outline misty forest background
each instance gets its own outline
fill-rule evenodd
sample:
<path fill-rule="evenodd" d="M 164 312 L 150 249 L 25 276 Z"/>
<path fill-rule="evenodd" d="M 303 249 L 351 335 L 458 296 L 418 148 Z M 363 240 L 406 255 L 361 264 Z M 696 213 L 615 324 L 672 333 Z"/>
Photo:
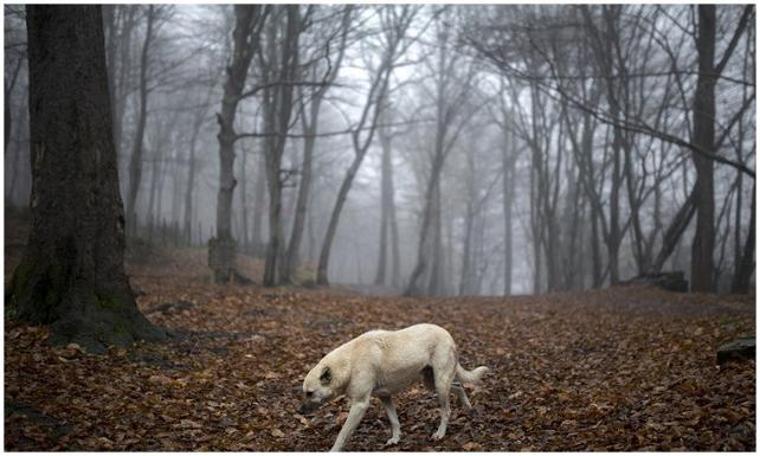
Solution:
<path fill-rule="evenodd" d="M 667 270 L 684 271 L 695 291 L 748 291 L 754 267 L 755 61 L 754 8 L 722 5 L 706 20 L 698 8 L 690 5 L 481 6 L 411 5 L 395 6 L 291 6 L 106 5 L 102 8 L 114 133 L 129 243 L 209 247 L 209 263 L 218 282 L 237 277 L 232 252 L 264 259 L 263 284 L 326 282 L 380 286 L 379 290 L 429 295 L 499 295 L 596 288 L 644 274 Z M 26 35 L 23 5 L 5 5 L 5 205 L 27 207 L 31 183 L 27 97 Z"/>
<path fill-rule="evenodd" d="M 331 447 L 351 405 L 337 398 L 309 416 L 299 414 L 303 378 L 325 353 L 368 330 L 401 328 L 426 321 L 450 331 L 463 367 L 489 366 L 480 386 L 466 385 L 473 409 L 455 404 L 445 439 L 429 440 L 440 418 L 434 393 L 415 383 L 395 396 L 403 434 L 399 443 L 382 447 L 390 432 L 383 407 L 371 407 L 347 445 L 348 450 L 427 451 L 756 450 L 755 154 L 755 5 L 139 5 L 5 5 L 5 198 L 4 443 L 8 451 L 316 451 Z"/>

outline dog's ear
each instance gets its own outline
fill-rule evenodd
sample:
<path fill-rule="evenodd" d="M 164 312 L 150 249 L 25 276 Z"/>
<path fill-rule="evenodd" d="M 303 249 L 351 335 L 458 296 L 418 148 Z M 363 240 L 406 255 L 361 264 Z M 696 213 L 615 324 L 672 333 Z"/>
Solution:
<path fill-rule="evenodd" d="M 320 381 L 322 385 L 328 385 L 331 381 L 332 377 L 332 373 L 331 372 L 330 367 L 325 367 L 320 377 Z"/>

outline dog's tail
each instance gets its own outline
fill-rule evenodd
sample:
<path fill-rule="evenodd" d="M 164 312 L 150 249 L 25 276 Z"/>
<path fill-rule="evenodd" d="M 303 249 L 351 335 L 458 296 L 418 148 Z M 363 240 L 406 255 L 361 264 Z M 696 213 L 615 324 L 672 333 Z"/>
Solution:
<path fill-rule="evenodd" d="M 456 375 L 459 381 L 464 384 L 471 384 L 475 385 L 479 384 L 483 375 L 489 371 L 489 368 L 485 366 L 481 366 L 476 368 L 471 371 L 466 370 L 459 364 L 457 364 Z"/>

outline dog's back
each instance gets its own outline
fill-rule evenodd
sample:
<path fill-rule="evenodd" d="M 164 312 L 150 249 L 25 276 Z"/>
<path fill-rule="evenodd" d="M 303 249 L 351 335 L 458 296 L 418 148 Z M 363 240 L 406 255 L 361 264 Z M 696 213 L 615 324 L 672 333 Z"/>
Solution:
<path fill-rule="evenodd" d="M 375 379 L 377 392 L 391 394 L 401 390 L 419 379 L 423 369 L 441 364 L 436 358 L 445 357 L 450 358 L 450 362 L 456 363 L 456 348 L 453 339 L 445 329 L 433 324 L 419 324 L 396 331 L 375 330 L 363 334 L 353 341 L 356 345 L 356 354 L 364 358 L 355 367 L 363 371 L 368 367 L 365 363 L 372 363 L 371 369 L 378 374 Z"/>

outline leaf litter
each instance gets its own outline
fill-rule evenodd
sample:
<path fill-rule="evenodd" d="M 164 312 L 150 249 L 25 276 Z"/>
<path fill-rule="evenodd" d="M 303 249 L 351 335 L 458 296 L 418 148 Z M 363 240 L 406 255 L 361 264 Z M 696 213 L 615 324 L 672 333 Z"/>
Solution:
<path fill-rule="evenodd" d="M 402 429 L 400 444 L 384 447 L 391 430 L 379 401 L 374 403 L 347 445 L 347 450 L 402 451 L 755 450 L 755 364 L 753 360 L 716 366 L 716 347 L 739 336 L 755 333 L 754 297 L 678 294 L 638 287 L 503 298 L 409 298 L 360 296 L 349 290 L 264 289 L 254 286 L 217 286 L 197 274 L 165 276 L 133 267 L 130 271 L 140 307 L 154 323 L 169 329 L 174 336 L 166 343 L 110 349 L 106 355 L 91 355 L 72 343 L 64 348 L 47 345 L 48 329 L 5 320 L 5 450 L 186 451 L 314 451 L 329 449 L 349 411 L 344 399 L 335 400 L 308 417 L 297 414 L 302 377 L 326 352 L 369 329 L 396 329 L 424 321 L 447 327 L 457 342 L 464 368 L 486 365 L 492 369 L 480 387 L 469 392 L 474 409 L 467 413 L 454 401 L 448 435 L 437 443 L 429 439 L 438 424 L 436 397 L 418 384 L 395 398 Z"/>

